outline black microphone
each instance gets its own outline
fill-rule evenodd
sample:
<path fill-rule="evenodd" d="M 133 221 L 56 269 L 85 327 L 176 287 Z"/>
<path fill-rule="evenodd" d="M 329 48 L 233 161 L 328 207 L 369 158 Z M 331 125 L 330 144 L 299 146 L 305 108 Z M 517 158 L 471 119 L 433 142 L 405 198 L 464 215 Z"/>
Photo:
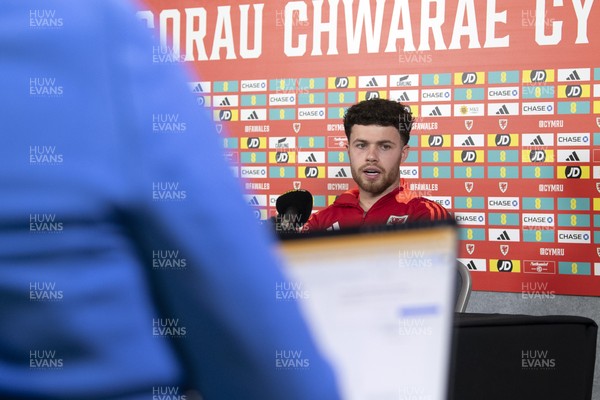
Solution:
<path fill-rule="evenodd" d="M 277 213 L 278 211 L 277 222 L 278 230 L 285 231 L 298 231 L 301 226 L 305 224 L 308 220 L 312 211 L 313 201 L 313 197 L 310 192 L 302 189 L 297 189 L 286 192 L 277 198 L 276 205 Z"/>

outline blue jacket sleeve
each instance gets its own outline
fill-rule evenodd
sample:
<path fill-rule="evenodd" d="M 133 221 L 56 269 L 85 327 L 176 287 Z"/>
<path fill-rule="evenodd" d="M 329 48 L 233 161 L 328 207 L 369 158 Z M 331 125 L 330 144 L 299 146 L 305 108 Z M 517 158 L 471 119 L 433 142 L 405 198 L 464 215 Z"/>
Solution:
<path fill-rule="evenodd" d="M 136 29 L 112 32 L 118 46 L 111 59 L 114 80 L 112 84 L 123 124 L 125 180 L 131 194 L 123 206 L 123 213 L 136 239 L 136 249 L 144 260 L 162 318 L 177 318 L 187 329 L 185 337 L 174 339 L 175 345 L 184 361 L 189 384 L 199 390 L 206 399 L 336 399 L 337 391 L 332 371 L 320 354 L 294 301 L 278 301 L 275 288 L 285 281 L 273 251 L 274 244 L 270 235 L 259 226 L 244 202 L 240 188 L 224 158 L 219 137 L 205 110 L 197 105 L 185 83 L 191 79 L 177 63 L 153 63 L 152 53 L 157 47 L 145 40 Z M 179 271 L 152 268 L 154 251 L 165 249 L 176 251 L 180 260 L 185 259 L 186 267 Z M 285 369 L 278 363 L 276 355 L 291 351 L 302 359 L 304 369 Z M 178 132 L 156 130 L 152 121 L 178 120 Z"/>
<path fill-rule="evenodd" d="M 255 221 L 223 156 L 219 137 L 206 109 L 198 106 L 185 83 L 193 79 L 181 62 L 157 62 L 153 54 L 162 53 L 136 19 L 130 3 L 122 0 L 46 0 L 8 0 L 0 2 L 0 95 L 5 131 L 0 137 L 0 199 L 0 360 L 0 398 L 118 399 L 151 398 L 154 387 L 169 385 L 198 390 L 206 400 L 336 399 L 338 395 L 332 371 L 319 352 L 294 301 L 277 302 L 276 287 L 286 280 L 274 253 L 274 241 Z M 276 358 L 283 352 L 297 354 L 303 361 L 301 370 L 282 368 Z M 54 354 L 49 361 L 62 363 L 59 370 L 31 372 L 41 355 Z M 155 338 L 153 331 L 167 329 L 161 321 L 177 321 L 178 333 Z M 61 295 L 60 301 L 33 301 L 36 295 Z M 180 268 L 162 268 L 167 262 L 179 262 Z"/>

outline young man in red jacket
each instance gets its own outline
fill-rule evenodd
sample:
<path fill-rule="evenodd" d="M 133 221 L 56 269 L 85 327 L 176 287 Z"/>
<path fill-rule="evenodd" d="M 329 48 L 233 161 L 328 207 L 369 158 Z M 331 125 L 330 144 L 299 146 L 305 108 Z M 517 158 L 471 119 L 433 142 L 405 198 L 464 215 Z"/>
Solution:
<path fill-rule="evenodd" d="M 439 204 L 410 192 L 401 182 L 399 167 L 408 155 L 410 148 L 408 144 L 413 120 L 409 107 L 395 101 L 380 99 L 364 100 L 349 108 L 344 117 L 344 127 L 348 142 L 348 151 L 352 176 L 359 187 L 341 194 L 332 205 L 311 216 L 303 228 L 304 232 L 323 230 L 336 230 L 368 224 L 401 224 L 407 222 L 441 220 L 451 218 L 449 212 Z"/>

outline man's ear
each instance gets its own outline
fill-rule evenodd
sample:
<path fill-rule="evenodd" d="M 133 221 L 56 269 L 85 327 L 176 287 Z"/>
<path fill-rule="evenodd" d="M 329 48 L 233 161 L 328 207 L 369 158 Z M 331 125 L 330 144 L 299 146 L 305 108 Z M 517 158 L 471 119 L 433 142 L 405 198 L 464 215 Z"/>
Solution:
<path fill-rule="evenodd" d="M 345 146 L 347 157 L 348 155 L 348 159 L 351 163 L 351 157 L 349 149 L 349 143 L 347 142 Z"/>
<path fill-rule="evenodd" d="M 409 145 L 405 145 L 404 147 L 403 145 L 401 159 L 401 163 L 404 163 L 406 159 L 407 158 L 410 151 L 410 147 Z"/>

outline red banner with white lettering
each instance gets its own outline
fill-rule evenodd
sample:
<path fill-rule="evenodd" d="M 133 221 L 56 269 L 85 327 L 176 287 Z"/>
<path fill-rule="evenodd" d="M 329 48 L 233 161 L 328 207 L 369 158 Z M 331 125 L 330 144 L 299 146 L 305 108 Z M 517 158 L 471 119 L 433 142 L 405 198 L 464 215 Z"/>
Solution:
<path fill-rule="evenodd" d="M 600 5 L 591 0 L 554 1 L 550 0 L 459 1 L 429 0 L 411 3 L 407 0 L 249 1 L 147 0 L 147 9 L 137 15 L 160 39 L 152 54 L 154 63 L 183 63 L 198 72 L 198 80 L 188 83 L 200 106 L 210 110 L 235 174 L 244 180 L 247 200 L 261 220 L 275 215 L 276 196 L 294 188 L 308 189 L 314 196 L 314 211 L 330 205 L 338 194 L 353 187 L 341 118 L 348 107 L 360 100 L 377 97 L 394 99 L 410 105 L 416 119 L 410 141 L 411 154 L 400 170 L 410 189 L 451 209 L 460 226 L 460 260 L 471 270 L 474 290 L 519 292 L 526 298 L 543 298 L 560 294 L 600 296 L 600 58 L 600 25 Z"/>

